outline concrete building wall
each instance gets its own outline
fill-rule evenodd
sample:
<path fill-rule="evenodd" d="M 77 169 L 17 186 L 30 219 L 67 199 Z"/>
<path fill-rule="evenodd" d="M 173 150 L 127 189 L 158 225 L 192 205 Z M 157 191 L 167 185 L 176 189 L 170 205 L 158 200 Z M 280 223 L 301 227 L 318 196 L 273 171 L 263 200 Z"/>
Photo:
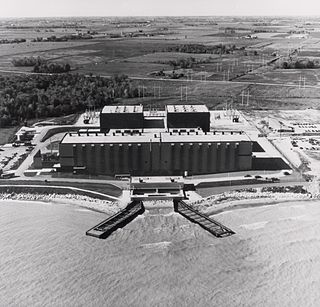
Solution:
<path fill-rule="evenodd" d="M 100 113 L 100 128 L 102 132 L 109 131 L 107 130 L 114 129 L 142 129 L 144 126 L 144 117 L 142 112 L 140 113 Z"/>
<path fill-rule="evenodd" d="M 252 169 L 252 145 L 250 141 L 246 142 L 188 143 L 181 142 L 173 143 L 165 143 L 161 142 L 155 143 L 91 144 L 60 144 L 60 161 L 62 169 L 69 170 L 75 167 L 81 167 L 85 166 L 88 172 L 94 174 L 102 174 L 111 175 L 120 174 L 143 175 L 182 175 L 186 171 L 191 175 L 248 170 Z"/>
<path fill-rule="evenodd" d="M 170 128 L 194 128 L 201 127 L 203 131 L 208 132 L 210 129 L 210 113 L 208 112 L 204 112 L 174 113 L 168 112 L 167 115 L 167 127 Z"/>
<path fill-rule="evenodd" d="M 152 143 L 151 146 L 151 162 L 152 170 L 151 168 L 152 173 L 159 173 L 161 169 L 161 154 L 160 143 Z"/>

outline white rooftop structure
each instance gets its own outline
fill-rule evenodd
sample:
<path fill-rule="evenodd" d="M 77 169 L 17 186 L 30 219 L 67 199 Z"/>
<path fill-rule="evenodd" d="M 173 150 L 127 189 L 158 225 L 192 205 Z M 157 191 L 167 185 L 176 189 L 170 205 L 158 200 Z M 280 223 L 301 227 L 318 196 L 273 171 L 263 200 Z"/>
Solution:
<path fill-rule="evenodd" d="M 118 106 L 106 106 L 102 109 L 102 113 L 142 113 L 143 111 L 143 106 L 141 105 L 122 105 Z"/>
<path fill-rule="evenodd" d="M 209 112 L 209 111 L 206 105 L 168 105 L 166 106 L 168 114 L 169 113 L 182 113 L 189 112 L 187 113 L 204 112 Z"/>
<path fill-rule="evenodd" d="M 161 136 L 161 141 L 165 143 L 179 143 L 177 142 L 186 143 L 192 143 L 194 142 L 199 143 L 203 143 L 228 142 L 232 142 L 251 141 L 249 137 L 245 134 L 241 134 L 237 133 L 237 134 L 226 133 L 222 134 L 223 133 L 218 133 L 214 134 L 213 132 L 206 133 L 200 132 L 198 134 L 196 133 L 180 133 L 182 134 L 176 133 L 171 134 L 169 133 L 162 133 Z"/>
<path fill-rule="evenodd" d="M 101 133 L 93 134 L 79 133 L 81 134 L 73 133 L 67 133 L 61 143 L 66 144 L 84 144 L 82 145 L 89 144 L 114 144 L 137 143 L 156 142 L 156 141 L 160 142 L 160 134 L 156 134 L 157 136 L 156 138 L 154 134 L 132 134 L 134 135 L 127 134 L 123 135 L 118 133 L 119 134 L 107 134 Z"/>
<path fill-rule="evenodd" d="M 116 133 L 112 132 L 107 134 L 101 133 L 67 133 L 61 143 L 66 144 L 96 144 L 113 143 L 117 144 L 126 143 L 140 143 L 153 142 L 174 143 L 178 142 L 185 143 L 195 143 L 228 142 L 233 142 L 250 141 L 250 138 L 246 134 L 232 133 L 212 132 L 207 133 L 199 132 L 195 132 L 189 133 L 185 132 L 179 133 L 180 132 L 172 133 L 163 132 L 151 133 L 136 133 L 132 134 L 126 133 Z"/>

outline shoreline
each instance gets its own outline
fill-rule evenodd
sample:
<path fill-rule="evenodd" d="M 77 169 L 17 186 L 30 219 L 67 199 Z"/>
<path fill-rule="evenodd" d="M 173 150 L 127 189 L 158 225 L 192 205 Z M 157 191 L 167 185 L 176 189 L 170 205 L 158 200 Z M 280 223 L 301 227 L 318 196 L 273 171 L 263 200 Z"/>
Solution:
<path fill-rule="evenodd" d="M 190 202 L 197 210 L 209 216 L 213 215 L 217 215 L 224 212 L 242 209 L 258 208 L 259 207 L 275 205 L 289 202 L 308 201 L 316 201 L 320 199 L 309 194 L 289 193 L 277 193 L 264 195 L 249 192 L 250 196 L 245 198 L 246 195 L 238 195 L 239 199 L 233 199 L 235 198 L 234 194 L 224 195 L 223 201 L 217 203 L 211 196 L 195 202 Z M 35 193 L 0 193 L 0 202 L 5 201 L 38 202 L 58 204 L 65 204 L 79 207 L 100 213 L 112 215 L 124 208 L 125 204 L 119 201 L 115 202 L 93 198 L 88 196 L 72 194 L 57 194 L 53 193 L 49 194 Z M 168 205 L 164 206 L 158 204 L 154 206 L 150 206 L 150 201 L 146 201 L 147 209 L 159 209 L 168 208 Z M 154 202 L 163 202 L 161 201 L 151 201 Z"/>
<path fill-rule="evenodd" d="M 35 193 L 0 193 L 0 202 L 9 201 L 34 202 L 38 202 L 58 204 L 64 204 L 78 207 L 83 208 L 97 212 L 111 215 L 123 209 L 124 204 L 120 202 L 115 202 L 93 198 L 88 196 L 72 194 L 57 194 L 53 193 L 49 194 Z"/>
<path fill-rule="evenodd" d="M 209 215 L 216 215 L 223 212 L 241 209 L 251 208 L 274 205 L 290 202 L 305 201 L 316 201 L 320 199 L 320 195 L 312 193 L 310 191 L 303 189 L 297 189 L 297 187 L 293 187 L 288 190 L 274 191 L 264 190 L 260 188 L 245 190 L 233 191 L 222 193 L 223 194 L 212 195 L 197 201 L 190 202 L 196 209 L 205 214 Z"/>
<path fill-rule="evenodd" d="M 205 208 L 208 210 L 202 210 L 200 211 L 206 214 L 206 215 L 211 216 L 217 215 L 222 213 L 227 212 L 243 209 L 250 209 L 259 208 L 267 206 L 275 206 L 279 204 L 283 204 L 291 202 L 297 203 L 298 202 L 314 202 L 319 201 L 319 199 L 313 198 L 294 198 L 278 199 L 278 200 L 271 198 L 255 198 L 257 199 L 241 200 L 237 200 L 231 201 L 227 204 L 229 205 L 223 204 L 226 206 L 213 208 L 216 205 L 211 206 L 213 207 Z"/>

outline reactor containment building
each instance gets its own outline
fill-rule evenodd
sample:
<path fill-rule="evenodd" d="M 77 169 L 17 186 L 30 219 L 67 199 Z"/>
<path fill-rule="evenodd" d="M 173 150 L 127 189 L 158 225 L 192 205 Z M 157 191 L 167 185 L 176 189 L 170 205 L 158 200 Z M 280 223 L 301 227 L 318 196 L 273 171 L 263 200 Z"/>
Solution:
<path fill-rule="evenodd" d="M 252 143 L 246 134 L 241 131 L 233 132 L 210 130 L 210 112 L 205 105 L 167 105 L 164 111 L 144 111 L 142 106 L 105 106 L 100 114 L 100 130 L 67 133 L 59 144 L 60 166 L 62 171 L 82 171 L 90 174 L 114 176 L 122 174 L 131 176 L 184 175 L 194 175 L 248 170 L 252 169 Z"/>

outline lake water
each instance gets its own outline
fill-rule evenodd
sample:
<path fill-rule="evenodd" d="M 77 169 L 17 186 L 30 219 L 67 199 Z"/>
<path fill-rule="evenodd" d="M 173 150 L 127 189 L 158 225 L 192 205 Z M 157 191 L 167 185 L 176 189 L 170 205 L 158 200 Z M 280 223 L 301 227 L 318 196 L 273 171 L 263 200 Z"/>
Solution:
<path fill-rule="evenodd" d="M 0 267 L 1 271 L 0 296 L 0 306 L 217 306 L 317 306 L 320 300 L 320 208 L 319 203 L 301 202 L 295 204 L 236 210 L 218 215 L 217 219 L 238 233 L 234 236 L 218 239 L 168 209 L 161 212 L 151 210 L 105 240 L 101 240 L 85 236 L 85 231 L 105 218 L 104 214 L 90 211 L 67 205 L 7 201 L 0 204 Z"/>

